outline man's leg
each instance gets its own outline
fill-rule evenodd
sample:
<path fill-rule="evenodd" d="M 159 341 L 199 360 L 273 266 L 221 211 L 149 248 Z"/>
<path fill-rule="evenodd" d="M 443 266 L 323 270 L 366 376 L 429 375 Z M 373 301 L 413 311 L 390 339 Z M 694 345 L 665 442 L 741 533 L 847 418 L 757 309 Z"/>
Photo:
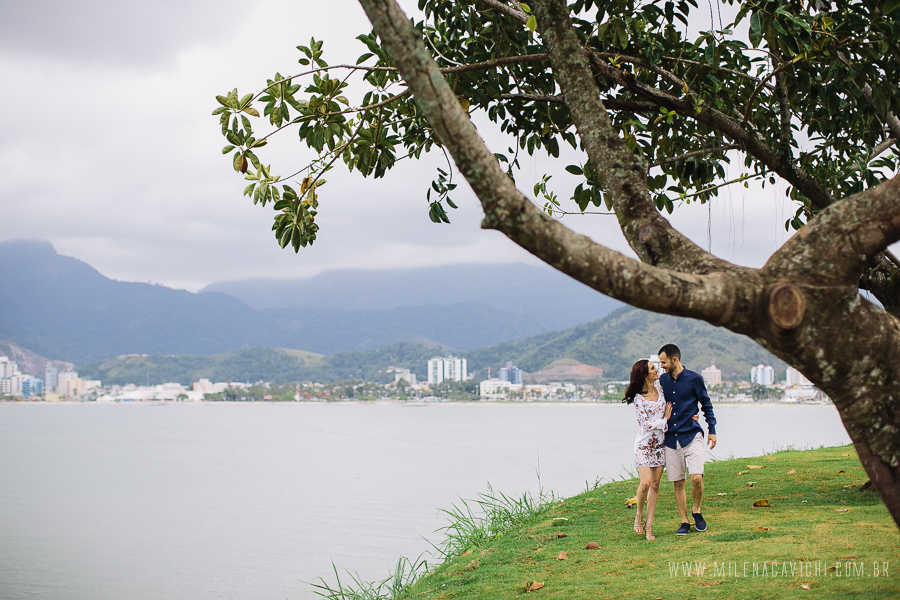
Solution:
<path fill-rule="evenodd" d="M 691 477 L 692 497 L 692 516 L 696 530 L 701 532 L 707 529 L 706 521 L 701 513 L 701 509 L 704 486 L 703 472 L 704 474 L 705 451 L 706 447 L 702 436 L 697 436 L 685 449 L 685 461 Z"/>
<path fill-rule="evenodd" d="M 687 512 L 686 498 L 685 479 L 680 479 L 682 480 L 673 482 L 674 486 L 674 494 L 676 506 L 678 512 L 682 523 L 689 523 Z"/>
<path fill-rule="evenodd" d="M 695 474 L 693 473 L 690 475 L 692 484 L 692 498 L 693 502 L 692 509 L 692 513 L 701 513 L 701 505 L 704 487 L 703 476 L 702 474 Z"/>
<path fill-rule="evenodd" d="M 673 449 L 666 446 L 666 465 L 667 479 L 673 483 L 675 502 L 681 520 L 681 524 L 676 534 L 679 535 L 685 535 L 690 531 L 690 527 L 687 514 L 685 482 L 686 472 L 686 464 L 684 454 L 684 448 Z"/>

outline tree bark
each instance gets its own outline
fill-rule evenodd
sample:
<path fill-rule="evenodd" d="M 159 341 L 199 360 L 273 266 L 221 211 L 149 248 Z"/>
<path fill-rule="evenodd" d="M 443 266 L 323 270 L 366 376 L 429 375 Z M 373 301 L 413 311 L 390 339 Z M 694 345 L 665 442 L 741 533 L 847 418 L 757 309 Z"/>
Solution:
<path fill-rule="evenodd" d="M 638 307 L 667 314 L 698 318 L 750 337 L 800 371 L 833 399 L 862 463 L 899 528 L 900 515 L 900 362 L 894 359 L 900 340 L 900 320 L 858 295 L 859 278 L 871 261 L 900 237 L 900 177 L 822 210 L 761 269 L 740 268 L 706 253 L 673 229 L 648 200 L 643 166 L 624 147 L 609 124 L 583 53 L 573 51 L 571 26 L 564 0 L 536 0 L 532 3 L 556 75 L 590 160 L 598 166 L 626 236 L 642 260 L 630 259 L 572 231 L 546 215 L 517 190 L 485 146 L 428 53 L 420 37 L 394 0 L 360 0 L 375 30 L 413 94 L 417 103 L 486 211 L 483 226 L 499 230 L 534 255 L 598 291 Z"/>

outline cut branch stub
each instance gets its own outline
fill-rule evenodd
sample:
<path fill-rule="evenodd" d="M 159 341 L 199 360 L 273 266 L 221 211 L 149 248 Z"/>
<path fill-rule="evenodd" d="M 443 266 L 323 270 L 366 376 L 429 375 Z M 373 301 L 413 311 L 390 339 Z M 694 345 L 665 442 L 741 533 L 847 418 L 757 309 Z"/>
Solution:
<path fill-rule="evenodd" d="M 648 224 L 642 227 L 639 231 L 639 241 L 644 244 L 647 244 L 650 240 L 652 236 L 653 232 L 652 226 Z"/>
<path fill-rule="evenodd" d="M 787 330 L 795 329 L 801 324 L 806 308 L 806 302 L 801 291 L 796 285 L 789 283 L 779 283 L 774 286 L 770 294 L 769 311 L 772 320 L 779 328 Z"/>

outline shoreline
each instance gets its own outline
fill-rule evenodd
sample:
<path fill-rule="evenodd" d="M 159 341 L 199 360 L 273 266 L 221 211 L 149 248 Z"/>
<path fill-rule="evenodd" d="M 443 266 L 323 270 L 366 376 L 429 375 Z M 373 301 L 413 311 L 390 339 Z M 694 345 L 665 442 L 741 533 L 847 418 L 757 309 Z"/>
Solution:
<path fill-rule="evenodd" d="M 381 405 L 419 406 L 450 405 L 520 406 L 525 405 L 580 405 L 603 406 L 620 406 L 622 402 L 592 401 L 572 401 L 558 400 L 522 401 L 447 400 L 438 401 L 367 400 L 291 401 L 263 400 L 253 401 L 242 400 L 238 401 L 221 401 L 213 400 L 191 401 L 163 400 L 140 400 L 106 401 L 84 400 L 34 401 L 23 399 L 18 401 L 0 400 L 0 405 L 169 405 L 364 405 L 368 406 Z M 782 402 L 776 401 L 742 402 L 717 401 L 712 404 L 716 406 L 800 406 L 811 407 L 820 406 L 834 406 L 829 402 Z"/>

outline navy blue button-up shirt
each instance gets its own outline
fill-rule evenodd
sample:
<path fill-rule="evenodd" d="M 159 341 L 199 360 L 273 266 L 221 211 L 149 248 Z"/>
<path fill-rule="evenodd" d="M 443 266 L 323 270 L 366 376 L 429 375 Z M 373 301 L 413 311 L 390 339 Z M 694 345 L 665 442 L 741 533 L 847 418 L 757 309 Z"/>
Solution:
<path fill-rule="evenodd" d="M 698 414 L 698 405 L 703 411 L 705 421 L 711 434 L 715 435 L 716 420 L 713 411 L 713 407 L 710 400 L 702 377 L 697 373 L 684 368 L 676 379 L 667 373 L 660 374 L 660 383 L 663 389 L 666 402 L 670 402 L 674 405 L 671 417 L 667 422 L 668 427 L 665 436 L 665 446 L 673 449 L 677 447 L 676 442 L 682 447 L 688 445 L 695 437 L 698 432 L 703 437 L 703 430 L 697 421 L 693 420 L 693 416 Z"/>

